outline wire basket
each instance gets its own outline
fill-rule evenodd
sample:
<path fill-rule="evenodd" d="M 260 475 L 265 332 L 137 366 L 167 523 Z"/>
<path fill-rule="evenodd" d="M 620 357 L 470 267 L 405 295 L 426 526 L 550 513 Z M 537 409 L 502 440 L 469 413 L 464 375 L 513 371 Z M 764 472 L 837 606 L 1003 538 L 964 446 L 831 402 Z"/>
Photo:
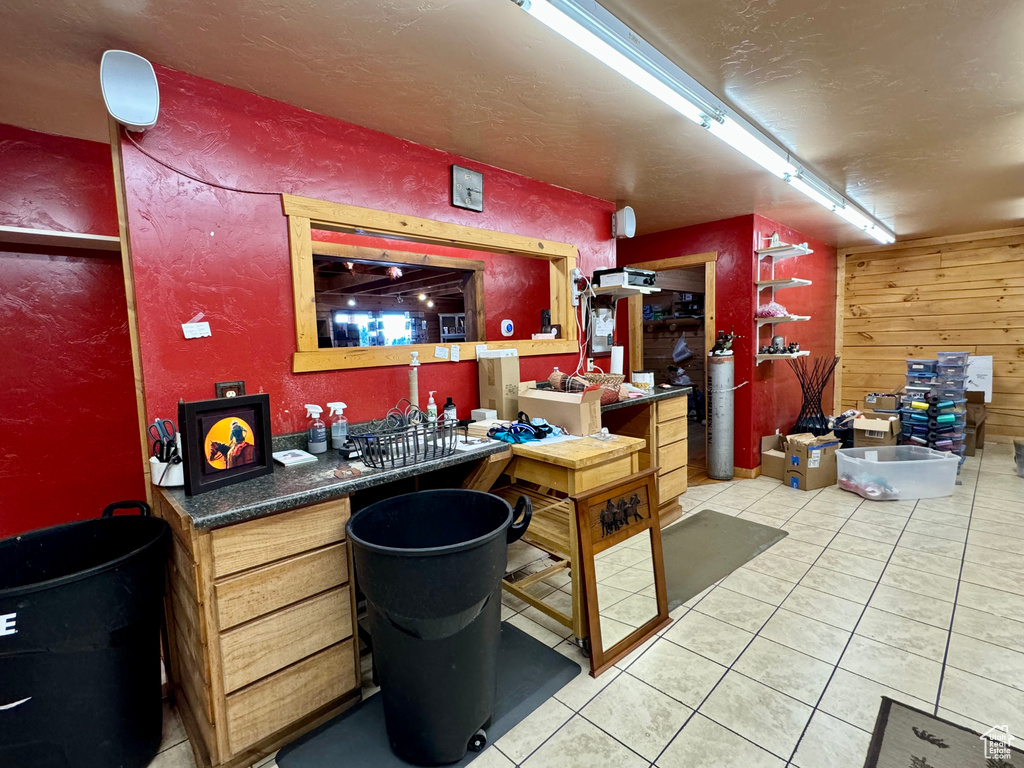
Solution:
<path fill-rule="evenodd" d="M 368 429 L 362 433 L 349 435 L 360 451 L 362 460 L 367 466 L 378 469 L 391 469 L 411 466 L 427 461 L 453 455 L 457 444 L 457 423 L 441 419 L 432 422 L 417 408 L 410 406 L 404 410 L 393 408 L 385 420 L 371 422 Z"/>

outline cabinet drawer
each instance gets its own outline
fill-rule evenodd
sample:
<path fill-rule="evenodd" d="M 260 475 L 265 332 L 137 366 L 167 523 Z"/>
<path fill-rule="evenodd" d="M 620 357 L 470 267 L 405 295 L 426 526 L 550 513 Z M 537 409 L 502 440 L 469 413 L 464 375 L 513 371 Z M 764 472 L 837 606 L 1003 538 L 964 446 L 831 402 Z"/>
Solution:
<path fill-rule="evenodd" d="M 688 457 L 688 440 L 685 439 L 666 445 L 659 446 L 657 464 L 662 475 L 672 471 L 686 466 Z"/>
<path fill-rule="evenodd" d="M 662 505 L 675 500 L 678 496 L 685 492 L 687 487 L 687 468 L 684 467 L 659 476 L 658 483 L 659 501 Z"/>
<path fill-rule="evenodd" d="M 220 636 L 223 675 L 226 692 L 231 692 L 284 668 L 353 635 L 350 591 L 347 584 L 224 633 Z"/>
<path fill-rule="evenodd" d="M 219 577 L 262 565 L 342 540 L 345 536 L 345 528 L 350 512 L 349 500 L 346 498 L 275 514 L 267 517 L 214 530 L 211 535 L 214 577 Z"/>
<path fill-rule="evenodd" d="M 217 582 L 214 587 L 219 626 L 221 631 L 280 609 L 349 581 L 347 543 L 342 542 L 255 569 Z"/>
<path fill-rule="evenodd" d="M 657 422 L 663 422 L 678 418 L 686 418 L 689 410 L 689 396 L 681 396 L 671 399 L 657 402 Z"/>
<path fill-rule="evenodd" d="M 657 436 L 659 448 L 674 442 L 688 438 L 688 419 L 681 418 L 657 424 Z"/>
<path fill-rule="evenodd" d="M 357 687 L 352 638 L 322 651 L 284 670 L 261 680 L 242 690 L 226 697 L 226 724 L 231 753 L 236 754 L 264 738 L 338 699 Z"/>

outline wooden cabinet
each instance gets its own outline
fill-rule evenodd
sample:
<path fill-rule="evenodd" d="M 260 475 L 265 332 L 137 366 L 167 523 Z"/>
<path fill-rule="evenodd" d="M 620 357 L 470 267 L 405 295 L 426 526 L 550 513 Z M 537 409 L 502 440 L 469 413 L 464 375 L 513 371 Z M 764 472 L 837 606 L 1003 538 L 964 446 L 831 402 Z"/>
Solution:
<path fill-rule="evenodd" d="M 167 601 L 171 671 L 179 708 L 199 766 L 245 767 L 334 715 L 358 697 L 360 679 L 350 555 L 344 531 L 351 510 L 347 498 L 299 508 L 212 530 L 194 530 L 191 520 L 170 495 L 162 491 L 156 496 L 156 513 L 169 522 L 174 532 Z"/>
<path fill-rule="evenodd" d="M 640 470 L 655 466 L 659 467 L 657 484 L 661 525 L 665 526 L 682 516 L 677 498 L 687 490 L 688 432 L 688 396 L 671 398 L 602 412 L 602 425 L 615 434 L 626 435 L 646 439 L 647 449 L 640 453 Z"/>

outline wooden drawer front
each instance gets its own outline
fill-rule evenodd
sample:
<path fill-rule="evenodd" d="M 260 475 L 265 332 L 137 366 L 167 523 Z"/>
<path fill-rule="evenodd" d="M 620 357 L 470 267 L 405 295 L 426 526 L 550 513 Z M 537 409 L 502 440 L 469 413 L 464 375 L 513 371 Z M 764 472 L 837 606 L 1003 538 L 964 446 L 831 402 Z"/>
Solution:
<path fill-rule="evenodd" d="M 659 448 L 668 444 L 688 438 L 688 419 L 682 418 L 657 424 L 658 444 Z"/>
<path fill-rule="evenodd" d="M 578 494 L 586 491 L 629 476 L 633 474 L 632 461 L 632 455 L 626 455 L 596 466 L 581 470 L 576 473 L 574 494 Z"/>
<path fill-rule="evenodd" d="M 674 470 L 685 467 L 687 463 L 688 444 L 688 440 L 681 440 L 667 445 L 659 446 L 657 463 L 660 469 L 660 474 L 666 474 Z"/>
<path fill-rule="evenodd" d="M 662 422 L 678 418 L 687 418 L 689 410 L 689 396 L 681 396 L 671 399 L 657 402 L 657 421 Z"/>
<path fill-rule="evenodd" d="M 687 476 L 688 470 L 684 467 L 659 476 L 658 480 L 659 498 L 660 503 L 663 504 L 673 501 L 680 495 L 686 491 L 687 485 Z"/>
<path fill-rule="evenodd" d="M 351 636 L 352 635 L 351 600 L 349 586 L 345 585 L 221 634 L 220 640 L 225 691 L 229 693 L 264 677 Z"/>
<path fill-rule="evenodd" d="M 219 581 L 214 586 L 219 626 L 222 631 L 345 583 L 349 581 L 347 543 L 341 542 Z"/>
<path fill-rule="evenodd" d="M 510 464 L 507 472 L 512 476 L 522 481 L 535 483 L 543 487 L 550 488 L 567 493 L 571 492 L 568 478 L 571 471 L 566 468 L 529 458 L 517 457 Z"/>
<path fill-rule="evenodd" d="M 349 502 L 346 498 L 271 515 L 267 517 L 214 530 L 211 535 L 214 577 L 219 577 L 262 565 L 342 540 L 345 535 L 345 528 L 350 512 Z"/>
<path fill-rule="evenodd" d="M 236 754 L 264 738 L 338 699 L 356 688 L 353 640 L 348 639 L 227 697 L 226 702 L 226 713 L 228 736 L 231 753 Z"/>

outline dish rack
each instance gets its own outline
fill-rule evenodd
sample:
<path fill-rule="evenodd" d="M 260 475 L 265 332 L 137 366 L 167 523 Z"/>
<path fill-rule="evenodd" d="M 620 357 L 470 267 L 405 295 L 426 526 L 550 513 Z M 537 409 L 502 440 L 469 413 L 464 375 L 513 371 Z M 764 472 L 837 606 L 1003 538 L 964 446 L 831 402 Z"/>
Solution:
<path fill-rule="evenodd" d="M 456 449 L 458 423 L 442 420 L 428 421 L 424 413 L 417 408 L 410 407 L 404 410 L 394 408 L 384 420 L 371 422 L 366 430 L 349 435 L 360 451 L 362 460 L 367 466 L 377 469 L 391 469 L 411 466 L 427 461 L 453 455 Z"/>

